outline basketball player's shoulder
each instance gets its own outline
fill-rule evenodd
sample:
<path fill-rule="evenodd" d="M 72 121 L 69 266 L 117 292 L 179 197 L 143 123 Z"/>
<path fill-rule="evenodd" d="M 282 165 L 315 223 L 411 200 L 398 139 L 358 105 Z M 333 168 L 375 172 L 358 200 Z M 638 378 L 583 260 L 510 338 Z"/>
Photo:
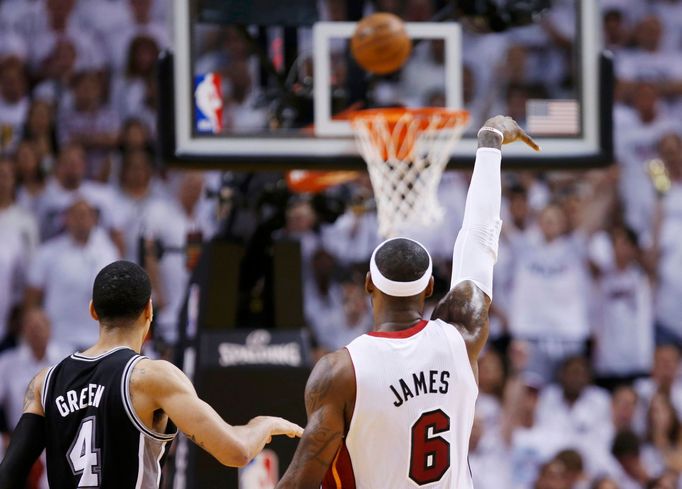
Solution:
<path fill-rule="evenodd" d="M 140 392 L 151 394 L 159 393 L 178 385 L 186 385 L 193 388 L 191 382 L 181 370 L 170 362 L 163 360 L 152 360 L 143 356 L 134 366 L 130 376 L 130 385 L 131 391 Z"/>
<path fill-rule="evenodd" d="M 306 408 L 310 411 L 314 410 L 323 402 L 331 398 L 341 402 L 350 397 L 354 398 L 355 390 L 355 374 L 350 354 L 345 347 L 321 358 L 314 367 L 308 380 L 305 391 Z"/>

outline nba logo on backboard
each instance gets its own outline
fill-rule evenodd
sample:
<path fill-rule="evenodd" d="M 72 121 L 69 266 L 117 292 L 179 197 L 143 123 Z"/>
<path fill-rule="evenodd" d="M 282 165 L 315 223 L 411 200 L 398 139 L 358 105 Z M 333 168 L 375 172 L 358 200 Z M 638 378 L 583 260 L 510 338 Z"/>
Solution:
<path fill-rule="evenodd" d="M 220 75 L 213 73 L 195 76 L 194 94 L 195 106 L 195 127 L 197 132 L 217 134 L 221 132 L 223 128 L 223 101 Z"/>
<path fill-rule="evenodd" d="M 265 449 L 247 465 L 239 470 L 239 489 L 274 489 L 278 481 L 279 475 L 278 456 L 273 450 Z"/>

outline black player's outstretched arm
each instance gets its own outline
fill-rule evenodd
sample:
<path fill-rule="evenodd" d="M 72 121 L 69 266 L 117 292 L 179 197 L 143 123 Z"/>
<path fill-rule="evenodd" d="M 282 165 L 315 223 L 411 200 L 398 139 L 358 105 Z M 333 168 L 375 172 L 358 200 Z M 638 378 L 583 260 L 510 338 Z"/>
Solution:
<path fill-rule="evenodd" d="M 24 399 L 23 414 L 12 434 L 11 441 L 6 454 L 0 466 L 0 489 L 25 489 L 26 481 L 31 468 L 46 446 L 45 435 L 45 424 L 44 411 L 41 401 L 41 390 L 46 370 L 42 370 L 32 379 L 26 391 Z"/>
<path fill-rule="evenodd" d="M 305 401 L 308 420 L 303 436 L 292 461 L 276 489 L 319 489 L 322 482 L 342 443 L 346 428 L 346 420 L 351 417 L 355 396 L 355 379 L 351 360 L 348 351 L 344 349 L 325 356 L 317 363 L 308 380 L 305 392 Z"/>
<path fill-rule="evenodd" d="M 169 362 L 143 359 L 134 368 L 130 384 L 133 406 L 141 419 L 153 419 L 154 412 L 163 411 L 184 434 L 200 447 L 209 453 L 224 465 L 239 467 L 245 465 L 258 454 L 273 436 L 280 435 L 294 437 L 302 435 L 302 428 L 282 418 L 261 416 L 253 419 L 245 426 L 232 426 L 225 422 L 213 408 L 198 397 L 193 385 L 183 372 Z"/>
<path fill-rule="evenodd" d="M 500 214 L 501 198 L 501 146 L 518 140 L 539 151 L 539 146 L 509 117 L 497 116 L 487 120 L 478 135 L 478 148 L 474 170 L 467 196 L 463 223 L 453 251 L 452 289 L 434 310 L 433 319 L 440 319 L 454 325 L 463 336 L 472 368 L 477 376 L 477 359 L 488 338 L 488 316 L 492 295 L 493 266 L 497 258 L 498 239 L 501 226 Z"/>

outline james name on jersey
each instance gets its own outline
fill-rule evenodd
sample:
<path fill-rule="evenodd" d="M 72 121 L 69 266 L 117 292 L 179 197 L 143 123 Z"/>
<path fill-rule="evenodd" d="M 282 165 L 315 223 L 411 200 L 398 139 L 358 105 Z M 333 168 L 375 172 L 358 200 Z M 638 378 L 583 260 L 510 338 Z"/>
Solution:
<path fill-rule="evenodd" d="M 394 406 L 399 407 L 404 403 L 416 396 L 423 394 L 447 394 L 449 386 L 448 380 L 450 377 L 450 371 L 429 370 L 428 373 L 424 371 L 417 373 L 413 373 L 409 379 L 400 378 L 398 383 L 399 387 L 390 384 L 390 388 L 396 399 Z"/>
<path fill-rule="evenodd" d="M 65 396 L 60 395 L 55 399 L 55 403 L 62 417 L 65 417 L 72 413 L 90 406 L 99 407 L 105 387 L 101 385 L 92 383 L 80 390 L 80 393 L 74 390 L 67 391 Z"/>

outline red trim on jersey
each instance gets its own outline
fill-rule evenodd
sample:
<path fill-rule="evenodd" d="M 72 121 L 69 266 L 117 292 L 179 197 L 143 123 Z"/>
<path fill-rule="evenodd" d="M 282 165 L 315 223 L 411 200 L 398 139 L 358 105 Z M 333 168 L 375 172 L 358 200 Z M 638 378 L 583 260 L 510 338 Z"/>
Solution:
<path fill-rule="evenodd" d="M 413 326 L 406 329 L 398 331 L 375 331 L 367 333 L 369 335 L 374 337 L 387 338 L 397 338 L 401 339 L 410 337 L 422 331 L 428 323 L 428 320 L 421 320 Z"/>
<path fill-rule="evenodd" d="M 344 440 L 338 451 L 322 482 L 322 489 L 356 489 L 355 479 L 351 459 Z"/>

